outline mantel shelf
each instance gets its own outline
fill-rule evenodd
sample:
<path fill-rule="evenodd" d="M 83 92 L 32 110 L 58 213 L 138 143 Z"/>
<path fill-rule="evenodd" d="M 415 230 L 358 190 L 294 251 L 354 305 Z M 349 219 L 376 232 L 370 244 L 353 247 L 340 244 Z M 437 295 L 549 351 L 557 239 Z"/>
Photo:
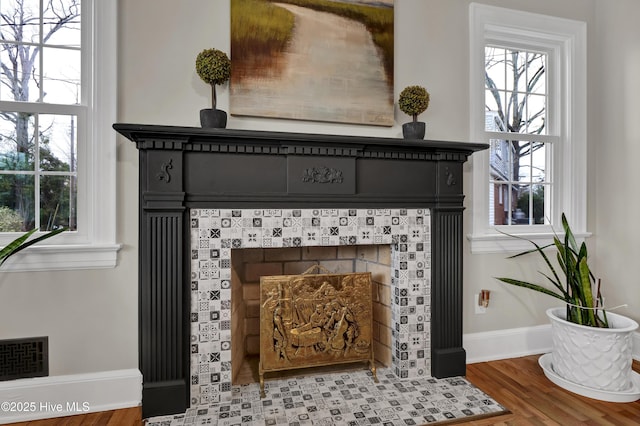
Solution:
<path fill-rule="evenodd" d="M 469 155 L 476 151 L 487 149 L 489 144 L 434 140 L 423 140 L 377 137 L 350 136 L 340 135 L 299 133 L 226 129 L 219 129 L 188 127 L 136 124 L 115 123 L 112 128 L 129 139 L 139 144 L 144 141 L 165 140 L 171 139 L 185 144 L 217 143 L 222 142 L 238 144 L 258 144 L 284 147 L 303 144 L 310 146 L 338 146 L 363 151 L 375 149 L 380 149 L 401 151 L 428 152 L 444 151 Z M 163 149 L 177 149 L 179 148 L 167 146 Z M 153 147 L 162 150 L 162 146 Z"/>

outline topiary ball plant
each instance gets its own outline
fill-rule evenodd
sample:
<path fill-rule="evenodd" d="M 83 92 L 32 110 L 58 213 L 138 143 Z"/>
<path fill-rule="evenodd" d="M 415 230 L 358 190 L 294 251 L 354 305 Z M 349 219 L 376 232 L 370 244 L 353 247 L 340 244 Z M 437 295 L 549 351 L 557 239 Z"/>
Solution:
<path fill-rule="evenodd" d="M 216 90 L 216 86 L 224 83 L 229 80 L 231 73 L 231 62 L 227 54 L 217 49 L 216 48 L 202 50 L 197 56 L 196 61 L 196 71 L 200 78 L 206 83 L 211 85 L 212 89 L 212 107 L 215 111 L 217 102 Z"/>
<path fill-rule="evenodd" d="M 416 85 L 405 87 L 405 89 L 399 94 L 399 109 L 406 114 L 412 116 L 413 122 L 417 122 L 418 115 L 425 111 L 429 107 L 430 96 L 428 92 L 424 87 Z"/>

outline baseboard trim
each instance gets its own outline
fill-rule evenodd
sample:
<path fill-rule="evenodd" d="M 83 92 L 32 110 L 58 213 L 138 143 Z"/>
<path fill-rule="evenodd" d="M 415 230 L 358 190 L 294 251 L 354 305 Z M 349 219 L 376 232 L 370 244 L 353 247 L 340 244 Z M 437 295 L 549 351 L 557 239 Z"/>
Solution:
<path fill-rule="evenodd" d="M 463 346 L 467 354 L 467 364 L 519 357 L 523 356 L 546 353 L 552 351 L 551 329 L 550 325 L 537 326 L 464 334 L 463 339 Z M 640 361 L 640 332 L 633 332 L 633 350 L 632 355 L 634 359 Z"/>
<path fill-rule="evenodd" d="M 133 407 L 141 405 L 142 393 L 142 376 L 138 369 L 127 369 L 74 375 L 54 376 L 0 382 L 0 424 L 3 424 L 50 418 Z"/>
<path fill-rule="evenodd" d="M 503 359 L 519 357 L 528 355 L 545 353 L 550 351 L 552 347 L 551 334 L 551 325 L 535 326 L 466 334 L 463 335 L 463 346 L 467 353 L 467 364 Z"/>

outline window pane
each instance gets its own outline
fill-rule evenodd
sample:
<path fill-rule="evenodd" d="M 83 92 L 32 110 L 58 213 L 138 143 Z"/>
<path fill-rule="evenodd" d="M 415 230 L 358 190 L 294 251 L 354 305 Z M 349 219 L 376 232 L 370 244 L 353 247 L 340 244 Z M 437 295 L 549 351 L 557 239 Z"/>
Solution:
<path fill-rule="evenodd" d="M 34 48 L 33 46 L 28 46 L 3 43 L 1 47 L 0 59 L 2 63 L 2 72 L 0 82 L 0 99 L 4 101 L 29 101 L 34 102 L 39 100 L 39 93 L 38 82 L 40 81 L 39 74 L 40 71 L 38 66 L 39 54 L 32 55 Z"/>
<path fill-rule="evenodd" d="M 23 232 L 23 218 L 19 213 L 7 206 L 0 206 L 0 232 Z M 2 179 L 0 176 L 0 184 L 2 183 Z"/>
<path fill-rule="evenodd" d="M 2 227 L 10 228 L 9 231 L 24 231 L 32 229 L 35 225 L 35 207 L 34 176 L 21 174 L 13 175 L 0 174 L 0 220 L 5 222 Z"/>
<path fill-rule="evenodd" d="M 52 2 L 45 2 L 45 9 L 43 13 L 44 43 L 67 46 L 79 47 L 81 42 L 80 7 L 80 0 L 67 0 L 59 1 Z"/>
<path fill-rule="evenodd" d="M 510 143 L 504 140 L 492 139 L 490 142 L 490 162 L 492 179 L 497 180 L 509 180 L 511 175 L 510 170 L 511 170 L 510 161 Z"/>
<path fill-rule="evenodd" d="M 78 104 L 80 99 L 80 83 L 81 55 L 80 51 L 76 50 L 53 48 L 44 48 L 43 53 L 44 66 L 43 85 L 44 96 L 43 101 L 49 103 L 72 104 Z"/>
<path fill-rule="evenodd" d="M 546 94 L 546 77 L 545 73 L 546 67 L 546 55 L 537 53 L 535 54 L 529 54 L 529 59 L 530 63 L 528 68 L 529 92 L 536 94 Z"/>
<path fill-rule="evenodd" d="M 10 112 L 6 112 L 0 115 L 0 170 L 30 171 L 34 170 L 34 116 L 26 113 Z"/>
<path fill-rule="evenodd" d="M 485 49 L 485 64 L 486 78 L 485 83 L 488 88 L 493 87 L 499 90 L 505 90 L 505 50 L 501 48 L 487 47 Z"/>
<path fill-rule="evenodd" d="M 498 97 L 503 93 L 499 91 L 485 90 L 485 101 L 487 116 L 498 117 L 503 101 Z M 495 123 L 487 123 L 486 130 L 491 131 L 496 131 L 496 127 Z M 491 112 L 495 112 L 495 114 L 488 114 Z"/>
<path fill-rule="evenodd" d="M 525 133 L 534 134 L 547 134 L 545 125 L 546 119 L 546 97 L 544 96 L 531 94 L 527 98 L 527 104 L 526 115 L 524 119 L 527 126 Z"/>
<path fill-rule="evenodd" d="M 76 210 L 77 186 L 75 177 L 65 176 L 41 176 L 40 187 L 40 230 L 50 230 L 62 227 L 68 227 L 74 231 L 76 227 Z"/>
<path fill-rule="evenodd" d="M 490 208 L 489 217 L 491 226 L 500 225 L 505 225 L 509 224 L 508 218 L 511 216 L 511 198 L 510 191 L 511 185 L 495 181 L 490 184 Z"/>
<path fill-rule="evenodd" d="M 76 171 L 77 160 L 76 156 L 77 150 L 77 144 L 76 140 L 77 130 L 77 116 L 51 115 L 41 115 L 39 120 L 40 128 L 40 170 L 47 171 Z"/>
<path fill-rule="evenodd" d="M 504 106 L 506 102 L 505 98 L 506 92 L 495 90 L 485 90 L 485 130 L 489 131 L 508 132 L 507 124 L 504 119 L 504 112 L 505 114 Z"/>
<path fill-rule="evenodd" d="M 531 145 L 532 149 L 531 160 L 531 182 L 533 183 L 546 181 L 546 169 L 547 147 L 545 143 L 539 142 L 532 142 Z"/>
<path fill-rule="evenodd" d="M 545 204 L 547 203 L 545 193 L 545 185 L 524 185 L 519 188 L 516 210 L 514 213 L 514 224 L 545 224 Z"/>
<path fill-rule="evenodd" d="M 25 41 L 37 43 L 39 40 L 39 0 L 2 0 L 0 3 L 0 10 L 3 18 L 2 27 L 2 32 L 3 40 L 21 41 Z"/>
<path fill-rule="evenodd" d="M 531 144 L 528 142 L 516 142 L 517 148 L 514 156 L 513 163 L 513 170 L 518 170 L 517 176 L 513 178 L 519 182 L 531 182 L 532 167 L 531 160 Z"/>
<path fill-rule="evenodd" d="M 531 187 L 528 185 L 518 185 L 517 192 L 517 199 L 515 208 L 512 219 L 512 224 L 517 225 L 525 225 L 532 224 L 531 219 L 529 214 L 530 210 L 529 208 L 529 204 L 531 197 Z"/>
<path fill-rule="evenodd" d="M 527 77 L 526 75 L 527 67 L 526 52 L 510 50 L 507 50 L 506 54 L 507 62 L 507 66 L 506 75 L 508 80 L 507 85 L 507 90 L 514 92 L 516 91 L 522 93 L 526 92 Z"/>

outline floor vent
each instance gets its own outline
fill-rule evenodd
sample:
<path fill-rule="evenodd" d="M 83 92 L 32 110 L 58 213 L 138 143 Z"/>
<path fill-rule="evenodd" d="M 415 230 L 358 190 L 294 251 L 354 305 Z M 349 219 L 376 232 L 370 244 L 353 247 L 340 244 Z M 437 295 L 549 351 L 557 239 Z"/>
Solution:
<path fill-rule="evenodd" d="M 32 338 L 27 338 L 0 340 L 0 381 L 17 379 L 48 376 L 49 367 L 48 354 L 48 337 L 34 337 Z"/>

